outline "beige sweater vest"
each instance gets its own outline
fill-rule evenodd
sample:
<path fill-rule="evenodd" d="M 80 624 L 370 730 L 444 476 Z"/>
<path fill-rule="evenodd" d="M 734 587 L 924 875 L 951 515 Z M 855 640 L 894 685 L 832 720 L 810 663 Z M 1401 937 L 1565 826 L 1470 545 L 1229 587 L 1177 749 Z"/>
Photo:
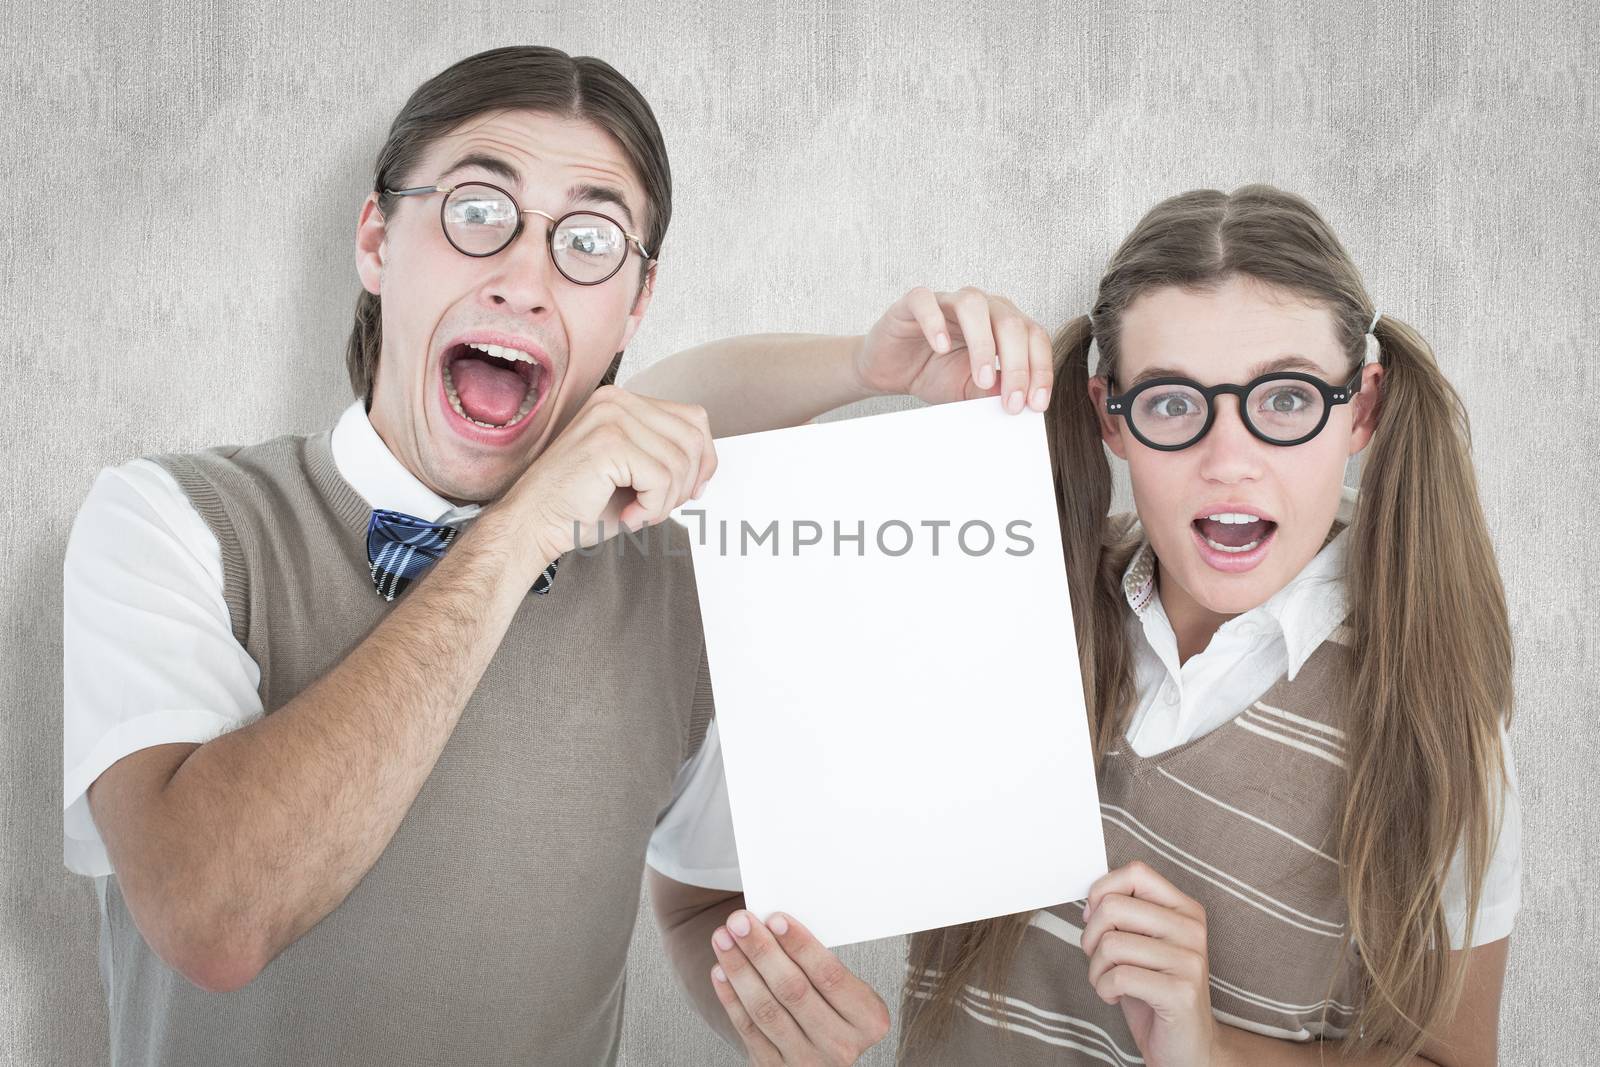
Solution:
<path fill-rule="evenodd" d="M 424 786 L 379 860 L 340 905 L 239 992 L 205 993 L 161 962 L 141 939 L 113 875 L 103 887 L 102 945 L 114 1063 L 177 1065 L 599 1064 L 615 1061 L 622 1017 L 625 959 L 638 903 L 646 844 L 681 764 L 699 747 L 712 710 L 687 534 L 671 525 L 675 555 L 621 547 L 619 538 L 591 554 L 566 555 L 549 596 L 527 595 Z M 176 479 L 221 543 L 227 601 L 235 634 L 259 666 L 262 705 L 269 715 L 340 661 L 392 608 L 373 589 L 364 549 L 369 507 L 338 474 L 325 433 L 156 458 Z"/>

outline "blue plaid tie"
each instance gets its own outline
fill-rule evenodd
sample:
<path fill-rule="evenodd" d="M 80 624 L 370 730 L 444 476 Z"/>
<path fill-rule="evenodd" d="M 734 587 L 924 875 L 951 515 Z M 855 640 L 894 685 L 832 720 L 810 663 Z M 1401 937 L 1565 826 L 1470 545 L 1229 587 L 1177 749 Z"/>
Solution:
<path fill-rule="evenodd" d="M 367 535 L 367 551 L 372 579 L 377 590 L 388 601 L 392 601 L 440 559 L 459 533 L 459 526 L 448 523 L 431 523 L 407 514 L 386 509 L 375 509 L 370 517 Z M 551 562 L 532 586 L 532 591 L 541 595 L 549 592 L 559 560 Z M 477 512 L 475 508 L 463 518 L 469 518 Z M 457 514 L 451 511 L 444 518 Z"/>

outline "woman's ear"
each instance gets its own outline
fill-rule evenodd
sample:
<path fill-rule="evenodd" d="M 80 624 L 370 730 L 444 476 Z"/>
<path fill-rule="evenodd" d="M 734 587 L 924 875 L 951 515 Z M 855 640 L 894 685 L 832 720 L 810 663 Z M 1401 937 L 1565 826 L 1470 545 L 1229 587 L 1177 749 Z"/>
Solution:
<path fill-rule="evenodd" d="M 1103 441 L 1119 459 L 1126 461 L 1126 448 L 1122 433 L 1122 423 L 1119 417 L 1110 414 L 1105 411 L 1105 403 L 1108 392 L 1106 380 L 1099 375 L 1088 379 L 1087 388 L 1092 408 L 1095 414 Z"/>
<path fill-rule="evenodd" d="M 1381 364 L 1374 363 L 1364 367 L 1360 388 L 1351 399 L 1353 414 L 1349 454 L 1353 455 L 1365 448 L 1370 441 L 1376 428 L 1382 400 L 1382 386 L 1385 370 Z"/>
<path fill-rule="evenodd" d="M 381 296 L 385 237 L 385 225 L 384 218 L 378 206 L 376 193 L 369 193 L 363 203 L 358 222 L 356 241 L 356 263 L 358 275 L 363 286 L 370 293 Z"/>

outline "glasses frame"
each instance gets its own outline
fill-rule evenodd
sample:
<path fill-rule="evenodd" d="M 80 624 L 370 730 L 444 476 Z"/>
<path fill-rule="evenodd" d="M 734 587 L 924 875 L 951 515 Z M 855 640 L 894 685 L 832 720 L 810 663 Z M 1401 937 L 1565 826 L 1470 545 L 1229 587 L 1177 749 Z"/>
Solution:
<path fill-rule="evenodd" d="M 1109 395 L 1116 387 L 1114 376 L 1107 375 L 1108 395 L 1105 402 L 1107 414 L 1122 415 L 1130 431 L 1144 446 L 1161 451 L 1180 451 L 1197 443 L 1208 433 L 1215 421 L 1218 408 L 1216 397 L 1227 394 L 1237 397 L 1240 419 L 1252 435 L 1269 444 L 1287 448 L 1302 444 L 1317 436 L 1325 427 L 1334 406 L 1347 403 L 1360 391 L 1364 368 L 1363 364 L 1343 386 L 1335 386 L 1311 374 L 1295 371 L 1277 371 L 1261 375 L 1244 384 L 1223 383 L 1209 387 L 1185 377 L 1162 377 L 1146 380 L 1121 395 Z M 1307 384 L 1317 389 L 1323 400 L 1322 418 L 1310 432 L 1292 441 L 1282 441 L 1268 436 L 1258 429 L 1251 420 L 1246 403 L 1250 392 L 1268 380 L 1292 380 Z M 1181 384 L 1205 397 L 1208 416 L 1199 431 L 1187 441 L 1175 445 L 1155 443 L 1142 434 L 1131 416 L 1132 406 L 1140 394 L 1152 388 Z"/>
<path fill-rule="evenodd" d="M 474 180 L 449 186 L 434 185 L 399 189 L 385 189 L 386 194 L 400 197 L 421 196 L 437 193 L 445 194 L 440 203 L 439 223 L 448 243 L 461 254 L 473 258 L 487 258 L 505 250 L 520 236 L 525 227 L 524 214 L 537 214 L 550 222 L 545 234 L 547 252 L 558 273 L 573 284 L 587 286 L 604 284 L 619 272 L 627 261 L 627 242 L 624 246 L 624 255 L 605 277 L 592 281 L 576 280 L 564 270 L 557 259 L 553 243 L 553 235 L 563 221 L 578 214 L 601 218 L 615 226 L 625 239 L 636 247 L 647 268 L 655 263 L 639 236 L 630 232 L 617 220 L 601 211 L 585 208 L 572 210 L 558 217 L 537 209 L 524 209 L 510 192 L 492 183 Z M 503 244 L 489 252 L 472 252 L 462 248 L 453 240 L 445 220 L 445 211 L 450 193 L 468 186 L 484 187 L 504 196 L 512 205 L 518 216 L 517 226 Z"/>

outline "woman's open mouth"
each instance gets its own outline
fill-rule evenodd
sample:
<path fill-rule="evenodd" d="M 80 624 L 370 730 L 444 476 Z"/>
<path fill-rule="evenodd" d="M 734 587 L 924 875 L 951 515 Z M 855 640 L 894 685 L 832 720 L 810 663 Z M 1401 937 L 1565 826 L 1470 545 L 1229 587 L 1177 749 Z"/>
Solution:
<path fill-rule="evenodd" d="M 458 428 L 477 440 L 503 440 L 505 436 L 524 427 L 548 391 L 548 374 L 544 365 L 527 352 L 508 346 L 476 341 L 456 344 L 446 350 L 441 360 L 441 391 L 449 409 L 460 421 Z"/>
<path fill-rule="evenodd" d="M 1191 530 L 1203 559 L 1215 569 L 1230 573 L 1237 573 L 1253 569 L 1264 557 L 1275 539 L 1278 523 L 1257 516 L 1237 513 L 1222 513 L 1198 518 L 1191 522 Z"/>

